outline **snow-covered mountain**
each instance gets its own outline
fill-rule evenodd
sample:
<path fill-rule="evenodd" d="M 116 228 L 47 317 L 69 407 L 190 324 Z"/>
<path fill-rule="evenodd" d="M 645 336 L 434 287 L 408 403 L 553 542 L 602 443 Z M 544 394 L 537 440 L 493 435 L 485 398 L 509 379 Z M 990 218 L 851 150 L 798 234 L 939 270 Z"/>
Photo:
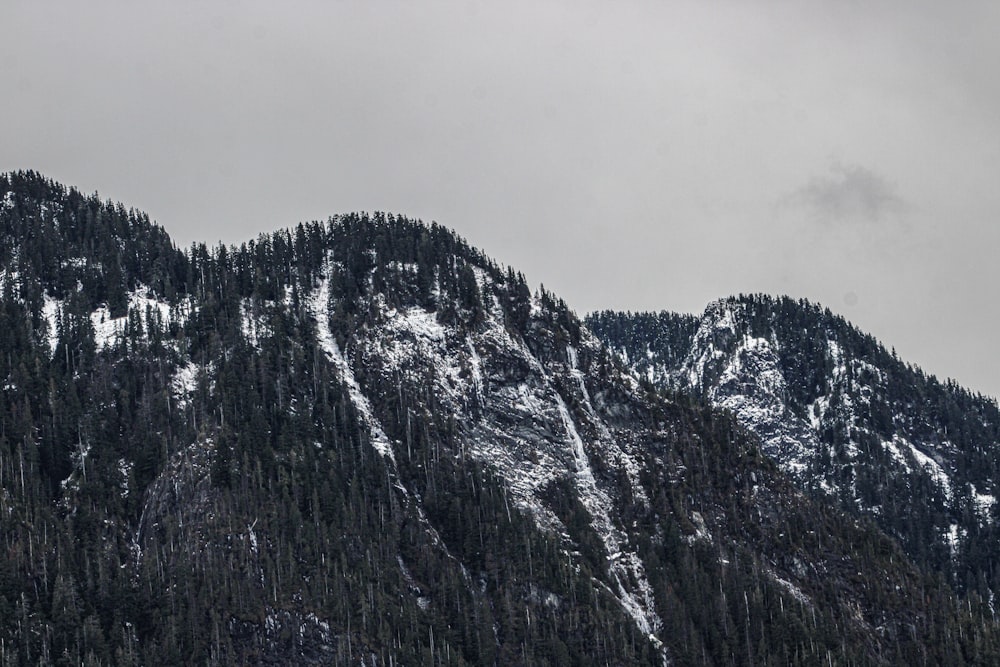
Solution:
<path fill-rule="evenodd" d="M 446 229 L 388 215 L 346 215 L 270 234 L 238 246 L 179 250 L 142 214 L 80 194 L 30 172 L 0 176 L 0 536 L 0 663 L 179 664 L 833 664 L 961 663 L 975 656 L 990 660 L 1000 639 L 988 603 L 972 591 L 962 598 L 922 571 L 880 530 L 800 491 L 761 451 L 760 441 L 725 412 L 687 396 L 667 397 L 636 377 L 555 295 L 531 291 L 517 272 L 502 268 Z M 706 359 L 699 377 L 730 372 Z"/>
<path fill-rule="evenodd" d="M 974 395 L 951 382 L 943 383 L 904 363 L 873 339 L 828 311 L 808 302 L 753 296 L 719 300 L 710 304 L 700 318 L 671 314 L 595 314 L 587 322 L 641 377 L 660 387 L 693 394 L 729 411 L 760 438 L 763 451 L 814 497 L 829 498 L 850 512 L 872 518 L 889 533 L 899 538 L 913 559 L 947 575 L 957 589 L 978 588 L 985 594 L 997 588 L 990 555 L 1000 551 L 997 530 L 996 491 L 1000 476 L 1000 414 L 994 401 Z"/>

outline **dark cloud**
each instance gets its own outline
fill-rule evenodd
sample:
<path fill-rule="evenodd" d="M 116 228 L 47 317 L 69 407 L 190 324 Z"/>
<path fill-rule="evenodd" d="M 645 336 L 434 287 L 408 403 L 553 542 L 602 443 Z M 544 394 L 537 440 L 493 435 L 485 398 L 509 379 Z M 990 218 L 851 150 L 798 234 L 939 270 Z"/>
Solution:
<path fill-rule="evenodd" d="M 844 165 L 837 163 L 831 165 L 827 174 L 812 179 L 793 193 L 789 199 L 790 204 L 808 209 L 819 220 L 825 222 L 876 222 L 898 214 L 903 207 L 903 200 L 896 194 L 894 186 L 881 175 L 860 165 Z"/>

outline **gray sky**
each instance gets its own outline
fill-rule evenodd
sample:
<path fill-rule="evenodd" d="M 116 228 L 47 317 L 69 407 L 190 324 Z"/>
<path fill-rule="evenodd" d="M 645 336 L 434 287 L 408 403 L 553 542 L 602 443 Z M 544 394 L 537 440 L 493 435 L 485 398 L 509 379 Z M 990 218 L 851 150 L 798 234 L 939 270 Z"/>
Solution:
<path fill-rule="evenodd" d="M 147 211 L 184 247 L 194 240 L 237 242 L 292 223 L 353 210 L 390 210 L 450 226 L 486 252 L 564 297 L 580 313 L 599 308 L 700 312 L 710 299 L 741 292 L 784 294 L 820 301 L 930 372 L 1000 396 L 1000 354 L 997 350 L 1000 220 L 1000 2 L 832 1 L 400 2 L 4 2 L 0 12 L 0 171 L 29 168 Z"/>

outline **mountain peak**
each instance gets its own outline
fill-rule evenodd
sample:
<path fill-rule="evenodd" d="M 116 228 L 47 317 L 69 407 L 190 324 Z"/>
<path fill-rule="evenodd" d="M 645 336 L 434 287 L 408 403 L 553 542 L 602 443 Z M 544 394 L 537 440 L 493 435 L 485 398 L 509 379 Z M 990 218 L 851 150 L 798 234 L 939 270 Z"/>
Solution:
<path fill-rule="evenodd" d="M 45 293 L 60 300 L 75 292 L 80 292 L 94 305 L 105 302 L 117 316 L 127 307 L 127 294 L 141 284 L 147 286 L 168 297 L 172 297 L 184 280 L 186 258 L 173 245 L 163 228 L 151 222 L 145 214 L 108 201 L 102 202 L 97 194 L 86 196 L 74 188 L 67 188 L 33 171 L 0 174 L 0 267 L 9 280 L 17 282 L 25 298 L 36 302 Z"/>
<path fill-rule="evenodd" d="M 978 397 L 951 382 L 944 384 L 902 361 L 871 337 L 823 307 L 806 301 L 760 295 L 738 296 L 712 302 L 695 324 L 678 315 L 619 317 L 604 312 L 588 318 L 586 323 L 640 375 L 662 387 L 692 393 L 732 413 L 761 439 L 763 450 L 814 497 L 829 498 L 849 513 L 870 517 L 901 542 L 916 561 L 945 575 L 959 591 L 990 569 L 980 555 L 1000 550 L 1000 537 L 994 529 L 996 479 L 1000 479 L 1000 413 L 995 402 Z"/>

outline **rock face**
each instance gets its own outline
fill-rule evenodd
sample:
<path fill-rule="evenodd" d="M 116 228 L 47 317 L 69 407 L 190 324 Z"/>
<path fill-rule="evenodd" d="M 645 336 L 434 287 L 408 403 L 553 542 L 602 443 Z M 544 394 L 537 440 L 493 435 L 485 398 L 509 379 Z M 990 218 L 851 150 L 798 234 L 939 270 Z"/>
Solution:
<path fill-rule="evenodd" d="M 596 314 L 587 323 L 642 377 L 661 387 L 696 395 L 730 412 L 760 438 L 763 451 L 813 497 L 829 499 L 850 513 L 870 517 L 902 542 L 912 557 L 930 570 L 944 573 L 958 591 L 975 588 L 989 597 L 998 586 L 985 555 L 999 549 L 995 495 L 1000 473 L 1000 416 L 995 402 L 923 374 L 829 311 L 809 303 L 757 296 L 725 299 L 710 304 L 699 319 L 669 314 L 647 315 Z"/>
<path fill-rule="evenodd" d="M 520 275 L 500 267 L 445 229 L 386 215 L 348 215 L 271 234 L 237 247 L 175 249 L 164 232 L 139 214 L 22 172 L 0 177 L 0 378 L 0 535 L 0 663 L 7 664 L 650 664 L 895 664 L 911 660 L 945 663 L 992 656 L 999 639 L 988 606 L 971 591 L 965 600 L 918 569 L 883 532 L 799 491 L 760 451 L 802 462 L 789 470 L 800 483 L 818 470 L 800 439 L 783 430 L 759 439 L 725 412 L 685 395 L 665 396 L 637 377 L 552 294 L 531 292 Z M 678 337 L 705 341 L 683 361 L 711 401 L 741 400 L 767 424 L 794 417 L 811 433 L 811 419 L 783 398 L 798 388 L 783 369 L 782 348 L 724 325 L 701 327 L 688 320 Z M 821 423 L 839 407 L 831 402 L 816 414 Z M 653 378 L 680 377 L 651 363 Z M 765 377 L 753 393 L 737 389 Z"/>

